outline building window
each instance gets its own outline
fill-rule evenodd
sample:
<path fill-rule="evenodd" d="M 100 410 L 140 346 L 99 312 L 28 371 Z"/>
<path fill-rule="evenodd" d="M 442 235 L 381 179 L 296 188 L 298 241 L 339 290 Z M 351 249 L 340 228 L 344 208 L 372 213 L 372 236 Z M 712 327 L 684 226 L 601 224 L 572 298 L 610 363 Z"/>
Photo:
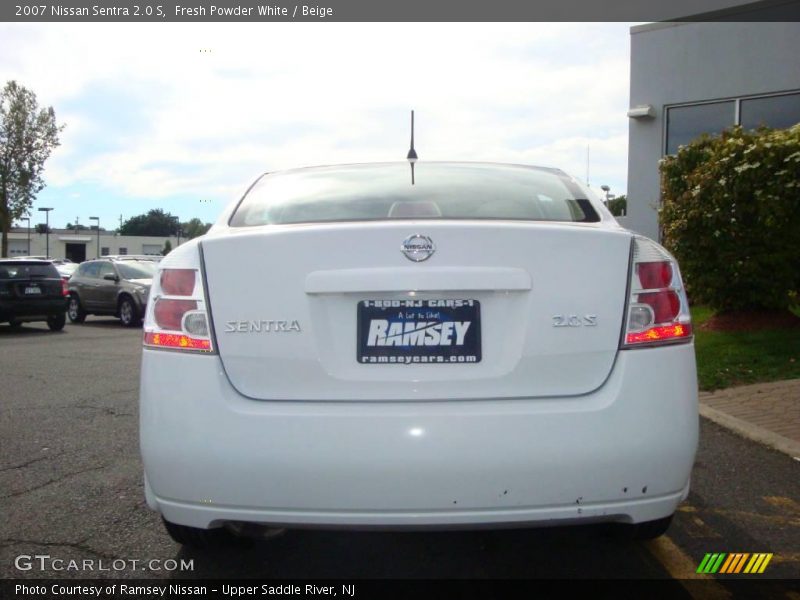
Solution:
<path fill-rule="evenodd" d="M 703 133 L 716 134 L 729 127 L 738 124 L 747 129 L 754 129 L 762 125 L 777 129 L 788 128 L 800 122 L 800 93 L 795 92 L 766 96 L 742 98 L 738 99 L 690 105 L 667 107 L 666 142 L 666 154 L 675 154 L 680 145 L 688 144 Z M 737 121 L 736 103 L 739 104 Z"/>
<path fill-rule="evenodd" d="M 127 255 L 128 253 L 127 248 L 125 247 L 120 247 L 119 250 L 119 255 Z"/>
<path fill-rule="evenodd" d="M 742 99 L 740 109 L 740 123 L 746 129 L 754 129 L 762 125 L 774 128 L 788 128 L 800 122 L 800 94 L 795 93 L 757 98 Z"/>
<path fill-rule="evenodd" d="M 101 256 L 108 256 L 110 253 L 110 248 L 108 247 L 101 247 Z"/>
<path fill-rule="evenodd" d="M 667 137 L 666 154 L 676 154 L 679 146 L 688 144 L 703 133 L 716 134 L 735 124 L 735 101 L 725 101 L 687 106 L 669 107 L 667 114 Z"/>

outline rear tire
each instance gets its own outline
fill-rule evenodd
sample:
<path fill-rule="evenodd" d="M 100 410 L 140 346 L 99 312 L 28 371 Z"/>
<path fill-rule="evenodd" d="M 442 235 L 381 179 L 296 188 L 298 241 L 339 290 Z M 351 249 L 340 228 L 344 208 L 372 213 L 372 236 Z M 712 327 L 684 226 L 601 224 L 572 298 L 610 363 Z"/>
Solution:
<path fill-rule="evenodd" d="M 66 317 L 64 313 L 48 317 L 47 320 L 47 324 L 51 331 L 59 331 L 63 330 L 66 322 Z"/>
<path fill-rule="evenodd" d="M 140 320 L 136 306 L 132 299 L 126 296 L 120 300 L 119 307 L 119 317 L 124 327 L 132 327 L 139 324 Z"/>
<path fill-rule="evenodd" d="M 79 299 L 76 294 L 72 294 L 69 301 L 67 315 L 72 323 L 82 323 L 85 321 L 87 314 L 82 307 Z"/>
<path fill-rule="evenodd" d="M 224 528 L 204 529 L 171 523 L 162 517 L 164 525 L 168 533 L 172 540 L 179 544 L 196 548 L 207 549 L 213 549 L 227 544 L 231 544 L 235 539 L 233 535 Z"/>

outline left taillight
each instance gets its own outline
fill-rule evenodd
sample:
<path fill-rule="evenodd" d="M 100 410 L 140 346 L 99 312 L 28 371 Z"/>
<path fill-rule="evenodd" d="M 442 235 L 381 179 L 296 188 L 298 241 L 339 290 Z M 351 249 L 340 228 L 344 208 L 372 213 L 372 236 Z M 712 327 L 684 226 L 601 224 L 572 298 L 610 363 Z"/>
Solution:
<path fill-rule="evenodd" d="M 202 278 L 200 268 L 160 268 L 153 279 L 148 308 L 144 326 L 144 345 L 148 347 L 190 351 L 214 352 Z"/>
<path fill-rule="evenodd" d="M 692 338 L 691 318 L 687 299 L 676 260 L 664 248 L 647 238 L 636 236 L 633 240 L 633 251 L 630 275 L 630 293 L 627 304 L 626 329 L 622 344 L 623 348 L 649 346 L 688 341 Z"/>

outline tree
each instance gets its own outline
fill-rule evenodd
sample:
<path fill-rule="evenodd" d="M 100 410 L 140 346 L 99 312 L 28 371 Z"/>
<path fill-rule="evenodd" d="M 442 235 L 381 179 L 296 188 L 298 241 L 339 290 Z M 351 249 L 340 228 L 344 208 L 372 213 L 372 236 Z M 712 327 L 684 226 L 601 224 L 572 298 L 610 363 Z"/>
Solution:
<path fill-rule="evenodd" d="M 607 206 L 610 212 L 615 216 L 624 216 L 627 212 L 627 200 L 625 195 L 621 195 L 608 201 Z"/>
<path fill-rule="evenodd" d="M 153 236 L 166 237 L 176 235 L 180 226 L 179 221 L 177 217 L 165 212 L 161 209 L 152 209 L 148 213 L 132 217 L 125 221 L 119 229 L 120 235 L 149 236 Z"/>
<path fill-rule="evenodd" d="M 9 81 L 0 94 L 0 227 L 3 233 L 0 256 L 6 257 L 8 253 L 8 236 L 12 222 L 28 212 L 36 195 L 45 185 L 42 176 L 45 161 L 59 144 L 59 134 L 63 127 L 56 124 L 55 113 L 52 107 L 40 109 L 35 94 L 14 81 Z"/>
<path fill-rule="evenodd" d="M 168 238 L 165 242 L 164 248 L 163 249 L 161 253 L 163 257 L 170 253 L 172 251 L 172 247 L 171 243 L 169 239 Z"/>
<path fill-rule="evenodd" d="M 70 229 L 75 230 L 83 231 L 84 230 L 90 230 L 90 228 L 85 225 L 81 224 L 77 224 L 67 223 L 65 229 L 70 230 Z M 96 226 L 92 226 L 91 228 L 92 230 L 96 230 Z"/>
<path fill-rule="evenodd" d="M 209 230 L 212 225 L 211 223 L 204 223 L 198 218 L 192 218 L 191 220 L 182 224 L 182 228 L 185 236 L 190 239 L 204 235 Z"/>

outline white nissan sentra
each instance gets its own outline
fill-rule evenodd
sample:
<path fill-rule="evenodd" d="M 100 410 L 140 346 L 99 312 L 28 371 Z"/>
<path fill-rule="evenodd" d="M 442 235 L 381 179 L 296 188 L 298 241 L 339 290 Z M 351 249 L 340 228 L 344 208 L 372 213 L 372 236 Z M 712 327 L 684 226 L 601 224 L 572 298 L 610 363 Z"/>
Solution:
<path fill-rule="evenodd" d="M 301 169 L 263 175 L 205 236 L 181 245 L 160 262 L 147 308 L 141 378 L 141 441 L 147 503 L 162 515 L 170 535 L 181 543 L 206 544 L 231 530 L 297 527 L 496 527 L 613 522 L 639 538 L 663 534 L 679 502 L 686 497 L 698 439 L 696 367 L 689 308 L 676 261 L 662 246 L 620 227 L 596 196 L 576 180 L 557 169 L 478 163 L 415 163 L 406 162 Z"/>

